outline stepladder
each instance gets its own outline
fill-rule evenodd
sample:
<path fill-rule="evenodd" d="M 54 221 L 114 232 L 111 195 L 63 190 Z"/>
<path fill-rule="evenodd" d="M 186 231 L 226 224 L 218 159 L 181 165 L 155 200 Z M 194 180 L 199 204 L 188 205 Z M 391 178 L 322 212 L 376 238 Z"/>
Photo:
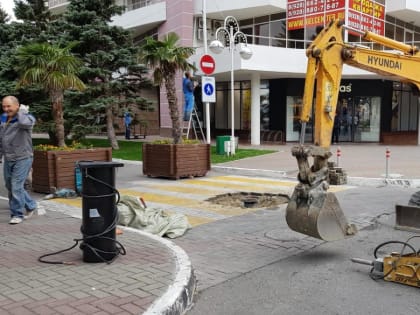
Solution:
<path fill-rule="evenodd" d="M 203 132 L 202 122 L 201 122 L 197 112 L 196 106 L 194 106 L 192 110 L 188 121 L 184 121 L 183 133 L 182 133 L 184 138 L 186 139 L 190 139 L 190 138 L 198 140 L 204 143 L 206 142 L 206 139 Z"/>

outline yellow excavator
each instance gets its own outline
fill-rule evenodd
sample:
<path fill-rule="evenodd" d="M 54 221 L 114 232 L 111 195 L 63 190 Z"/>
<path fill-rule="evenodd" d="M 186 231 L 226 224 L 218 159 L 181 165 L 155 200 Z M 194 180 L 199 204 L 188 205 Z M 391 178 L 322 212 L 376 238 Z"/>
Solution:
<path fill-rule="evenodd" d="M 357 231 L 354 225 L 349 224 L 334 194 L 328 191 L 328 159 L 331 155 L 330 148 L 334 119 L 338 97 L 343 65 L 346 64 L 378 74 L 391 80 L 397 80 L 414 85 L 418 90 L 420 86 L 420 55 L 417 47 L 409 45 L 369 32 L 363 32 L 346 27 L 343 21 L 337 20 L 332 22 L 319 33 L 306 51 L 308 59 L 302 110 L 300 116 L 301 125 L 300 144 L 292 148 L 292 154 L 296 157 L 299 171 L 298 176 L 298 183 L 287 206 L 286 215 L 287 224 L 293 230 L 317 238 L 328 241 L 338 240 L 355 235 Z M 343 42 L 344 29 L 359 33 L 365 41 L 370 41 L 392 49 L 387 51 L 379 51 Z M 314 145 L 303 145 L 306 124 L 311 117 L 312 106 L 315 95 L 314 126 Z M 308 158 L 313 160 L 313 166 L 309 165 Z"/>

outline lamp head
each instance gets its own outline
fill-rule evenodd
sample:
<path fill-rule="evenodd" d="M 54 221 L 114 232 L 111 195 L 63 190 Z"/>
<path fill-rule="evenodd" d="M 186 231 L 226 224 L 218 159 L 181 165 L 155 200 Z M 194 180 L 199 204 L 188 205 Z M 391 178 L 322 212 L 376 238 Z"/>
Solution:
<path fill-rule="evenodd" d="M 248 60 L 252 57 L 253 53 L 251 49 L 248 46 L 244 45 L 246 46 L 242 46 L 239 53 L 241 57 L 242 58 L 246 60 Z"/>
<path fill-rule="evenodd" d="M 224 49 L 224 45 L 218 40 L 214 40 L 210 43 L 209 48 L 212 52 L 216 54 L 220 54 L 223 50 Z"/>

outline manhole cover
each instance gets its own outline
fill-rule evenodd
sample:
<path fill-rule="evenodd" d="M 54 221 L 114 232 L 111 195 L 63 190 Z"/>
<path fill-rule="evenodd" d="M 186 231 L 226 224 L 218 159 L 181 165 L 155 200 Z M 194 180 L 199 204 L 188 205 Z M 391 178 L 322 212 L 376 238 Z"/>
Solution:
<path fill-rule="evenodd" d="M 276 229 L 267 232 L 263 235 L 267 238 L 278 241 L 287 242 L 296 242 L 308 237 L 306 235 L 298 233 L 289 229 Z"/>
<path fill-rule="evenodd" d="M 230 193 L 218 195 L 210 198 L 206 200 L 208 202 L 232 207 L 249 208 L 274 208 L 281 204 L 287 203 L 289 201 L 289 197 L 284 194 L 258 193 L 251 192 L 240 192 L 236 193 Z"/>

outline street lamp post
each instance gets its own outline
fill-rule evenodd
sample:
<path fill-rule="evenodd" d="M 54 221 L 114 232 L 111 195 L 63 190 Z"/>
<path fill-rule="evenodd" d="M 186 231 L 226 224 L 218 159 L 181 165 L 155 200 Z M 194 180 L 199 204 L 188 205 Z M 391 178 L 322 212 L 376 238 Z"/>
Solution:
<path fill-rule="evenodd" d="M 222 52 L 225 47 L 225 45 L 229 47 L 231 55 L 231 129 L 230 150 L 230 154 L 234 156 L 235 152 L 234 119 L 234 50 L 236 45 L 242 43 L 246 45 L 244 46 L 241 45 L 239 53 L 241 57 L 246 60 L 250 59 L 252 56 L 252 52 L 247 45 L 247 40 L 246 36 L 243 32 L 239 31 L 239 26 L 237 20 L 232 16 L 227 16 L 224 21 L 224 26 L 217 29 L 215 34 L 216 40 L 212 41 L 209 46 L 210 50 L 214 53 L 218 54 Z M 224 44 L 219 40 L 219 34 L 223 34 L 224 36 L 223 40 Z"/>

